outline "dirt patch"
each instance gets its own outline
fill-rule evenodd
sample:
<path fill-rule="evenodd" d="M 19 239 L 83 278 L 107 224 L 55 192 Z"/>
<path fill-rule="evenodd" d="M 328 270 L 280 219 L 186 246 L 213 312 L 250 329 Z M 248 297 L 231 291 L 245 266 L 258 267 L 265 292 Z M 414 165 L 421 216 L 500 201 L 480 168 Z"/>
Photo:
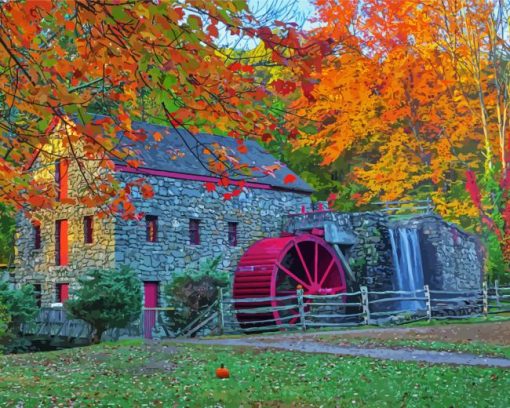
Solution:
<path fill-rule="evenodd" d="M 510 320 L 503 322 L 474 324 L 460 324 L 439 326 L 412 328 L 404 328 L 373 330 L 351 331 L 344 333 L 338 332 L 334 335 L 339 339 L 364 338 L 379 340 L 411 340 L 434 341 L 457 343 L 462 343 L 481 342 L 496 345 L 510 345 Z M 326 337 L 328 333 L 321 333 Z"/>
<path fill-rule="evenodd" d="M 149 342 L 145 344 L 145 350 L 151 357 L 142 365 L 138 367 L 137 372 L 141 374 L 152 374 L 164 372 L 172 372 L 177 366 L 172 356 L 179 353 L 179 349 L 177 347 L 156 342 Z"/>
<path fill-rule="evenodd" d="M 151 374 L 165 372 L 170 372 L 174 370 L 178 365 L 172 362 L 173 361 L 152 359 L 139 368 L 139 372 L 143 374 Z"/>
<path fill-rule="evenodd" d="M 93 353 L 89 353 L 89 355 L 87 357 L 88 359 L 93 361 L 97 363 L 101 363 L 106 362 L 110 360 L 112 354 L 111 353 L 101 352 L 95 352 Z"/>

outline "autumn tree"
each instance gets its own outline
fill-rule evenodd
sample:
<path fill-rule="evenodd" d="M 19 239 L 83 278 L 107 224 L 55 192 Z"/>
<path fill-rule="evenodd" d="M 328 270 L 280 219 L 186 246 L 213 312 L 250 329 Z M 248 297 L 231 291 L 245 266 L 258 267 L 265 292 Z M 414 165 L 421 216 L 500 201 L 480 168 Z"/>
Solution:
<path fill-rule="evenodd" d="M 408 1 L 346 0 L 335 2 L 317 0 L 319 19 L 324 24 L 312 34 L 318 39 L 334 39 L 335 52 L 326 61 L 322 71 L 312 75 L 317 84 L 309 97 L 303 97 L 294 104 L 294 115 L 288 115 L 289 126 L 299 130 L 298 147 L 311 148 L 322 156 L 324 166 L 355 156 L 360 162 L 351 170 L 351 177 L 364 187 L 351 197 L 360 204 L 383 200 L 432 197 L 439 212 L 447 218 L 473 230 L 498 237 L 496 249 L 510 257 L 508 242 L 508 224 L 503 214 L 508 205 L 508 179 L 506 171 L 508 74 L 507 65 L 508 11 L 505 3 L 482 0 L 463 1 L 447 0 Z M 315 132 L 306 132 L 305 127 L 314 124 Z"/>
<path fill-rule="evenodd" d="M 308 44 L 296 25 L 277 21 L 258 21 L 243 0 L 231 1 L 174 0 L 125 2 L 79 1 L 44 1 L 7 2 L 0 4 L 0 127 L 0 199 L 21 208 L 27 202 L 38 207 L 50 207 L 56 194 L 54 185 L 37 182 L 25 170 L 35 150 L 44 148 L 57 131 L 62 145 L 61 153 L 46 152 L 78 164 L 87 187 L 86 203 L 106 203 L 115 208 L 127 208 L 121 204 L 129 200 L 129 189 L 121 189 L 109 172 L 89 173 L 83 163 L 88 160 L 96 160 L 102 170 L 112 168 L 114 159 L 135 167 L 141 164 L 127 142 L 119 146 L 119 133 L 128 141 L 145 141 L 147 136 L 143 129 L 133 130 L 132 119 L 142 118 L 147 111 L 142 103 L 149 100 L 155 107 L 153 120 L 164 120 L 181 132 L 219 132 L 239 139 L 239 151 L 246 150 L 243 141 L 246 137 L 260 138 L 273 124 L 275 118 L 266 110 L 275 86 L 256 82 L 253 75 L 254 68 L 235 52 L 235 45 L 242 40 L 265 43 L 272 64 L 286 66 L 300 89 L 309 94 L 313 85 L 306 79 L 329 50 L 327 42 Z M 214 148 L 203 146 L 211 154 L 207 165 L 212 173 L 221 177 L 247 176 L 248 170 Z M 100 112 L 108 115 L 97 119 L 90 112 Z M 157 134 L 157 141 L 169 135 Z"/>

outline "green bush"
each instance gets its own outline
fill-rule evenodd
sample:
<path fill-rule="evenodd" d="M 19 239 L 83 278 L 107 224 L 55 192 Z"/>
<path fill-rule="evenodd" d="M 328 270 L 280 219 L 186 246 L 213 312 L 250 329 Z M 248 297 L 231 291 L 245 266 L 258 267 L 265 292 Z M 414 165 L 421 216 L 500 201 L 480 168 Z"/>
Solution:
<path fill-rule="evenodd" d="M 16 345 L 20 334 L 21 324 L 30 322 L 38 315 L 38 309 L 32 285 L 26 285 L 19 289 L 12 289 L 7 282 L 2 281 L 0 284 L 0 344 L 4 346 L 6 350 L 13 351 L 18 348 Z"/>
<path fill-rule="evenodd" d="M 70 317 L 83 320 L 91 325 L 93 329 L 91 341 L 95 343 L 100 342 L 102 334 L 107 330 L 113 328 L 123 328 L 140 317 L 142 301 L 141 283 L 135 273 L 126 267 L 122 267 L 118 270 L 93 270 L 79 278 L 80 288 L 73 295 L 73 299 L 68 300 L 64 305 Z"/>
<path fill-rule="evenodd" d="M 38 309 L 32 285 L 26 285 L 18 289 L 10 289 L 8 282 L 0 282 L 0 303 L 6 306 L 9 316 L 8 331 L 14 335 L 19 334 L 21 323 L 27 323 L 34 319 L 37 315 Z"/>
<path fill-rule="evenodd" d="M 198 271 L 190 268 L 176 274 L 171 282 L 164 287 L 165 300 L 168 307 L 175 309 L 167 311 L 168 325 L 173 331 L 178 332 L 194 320 L 204 310 L 216 301 L 219 292 L 219 288 L 224 288 L 228 286 L 229 278 L 227 274 L 218 270 L 218 267 L 221 259 L 220 257 L 204 261 L 200 266 Z"/>
<path fill-rule="evenodd" d="M 3 303 L 0 303 L 0 351 L 2 351 L 1 348 L 1 344 L 3 344 L 5 340 L 8 336 L 8 326 L 11 320 L 10 315 L 8 311 L 7 305 Z"/>

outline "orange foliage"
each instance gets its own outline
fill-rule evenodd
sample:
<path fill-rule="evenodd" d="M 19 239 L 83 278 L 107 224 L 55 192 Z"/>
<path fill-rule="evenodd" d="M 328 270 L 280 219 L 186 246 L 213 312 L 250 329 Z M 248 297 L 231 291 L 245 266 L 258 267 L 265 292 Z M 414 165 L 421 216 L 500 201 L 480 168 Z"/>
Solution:
<path fill-rule="evenodd" d="M 318 39 L 332 38 L 337 52 L 326 60 L 322 72 L 313 75 L 316 85 L 309 98 L 302 97 L 293 106 L 297 115 L 288 115 L 290 129 L 303 126 L 303 116 L 318 128 L 316 133 L 302 131 L 296 146 L 313 146 L 322 155 L 324 164 L 329 164 L 347 155 L 364 158 L 364 163 L 353 170 L 355 180 L 365 187 L 365 192 L 356 198 L 361 204 L 375 200 L 390 200 L 427 195 L 432 197 L 439 211 L 453 221 L 461 222 L 478 217 L 498 219 L 498 208 L 509 208 L 508 194 L 497 190 L 507 172 L 509 135 L 507 123 L 510 85 L 503 50 L 508 50 L 508 4 L 488 0 L 427 0 L 423 1 L 405 0 L 316 0 L 322 25 L 312 34 Z M 510 236 L 510 225 L 493 222 L 493 226 Z M 465 190 L 466 174 L 471 174 L 468 183 L 470 194 Z M 510 245 L 506 249 L 510 261 Z M 472 194 L 479 188 L 480 194 Z"/>
<path fill-rule="evenodd" d="M 0 64 L 3 68 L 0 74 L 0 200 L 22 207 L 27 203 L 37 206 L 49 206 L 53 201 L 34 198 L 45 194 L 48 186 L 37 184 L 25 170 L 36 148 L 45 149 L 53 132 L 53 127 L 58 123 L 63 146 L 62 155 L 80 168 L 86 160 L 99 160 L 102 169 L 113 169 L 113 160 L 130 160 L 128 164 L 136 168 L 143 164 L 130 149 L 115 150 L 121 131 L 127 139 L 144 142 L 148 137 L 143 130 L 134 130 L 130 121 L 142 118 L 144 108 L 139 101 L 148 100 L 156 106 L 157 118 L 192 133 L 207 132 L 234 133 L 239 139 L 264 137 L 274 129 L 275 118 L 269 110 L 273 88 L 254 79 L 254 68 L 234 50 L 222 48 L 219 37 L 244 37 L 265 45 L 271 65 L 281 65 L 289 69 L 289 81 L 301 82 L 320 62 L 329 49 L 326 42 L 320 41 L 312 48 L 296 26 L 279 22 L 273 26 L 258 26 L 245 1 L 205 1 L 201 0 L 113 2 L 90 1 L 42 1 L 6 2 L 0 6 Z M 100 185 L 116 185 L 110 176 L 89 184 L 88 193 L 79 200 L 86 205 L 111 204 L 111 208 L 132 213 L 132 205 L 125 203 L 130 193 L 109 189 L 101 189 Z M 210 168 L 215 175 L 226 177 L 240 166 L 233 157 L 223 153 L 221 147 L 213 149 L 221 158 L 211 157 Z M 101 112 L 110 117 L 95 119 L 89 115 L 90 111 Z M 152 138 L 157 142 L 167 136 L 157 133 Z M 282 90 L 287 93 L 293 87 L 288 82 Z M 238 151 L 245 152 L 245 146 L 241 143 Z"/>

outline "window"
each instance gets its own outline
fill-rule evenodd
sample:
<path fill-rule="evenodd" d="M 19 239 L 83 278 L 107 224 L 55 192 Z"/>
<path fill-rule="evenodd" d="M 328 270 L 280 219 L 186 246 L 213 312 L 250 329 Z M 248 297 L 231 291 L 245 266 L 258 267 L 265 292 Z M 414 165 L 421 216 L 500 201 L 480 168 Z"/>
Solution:
<path fill-rule="evenodd" d="M 69 284 L 67 283 L 58 283 L 56 286 L 56 302 L 59 303 L 63 303 L 67 300 L 69 299 Z"/>
<path fill-rule="evenodd" d="M 35 224 L 33 225 L 34 241 L 34 249 L 41 249 L 41 228 L 39 224 Z"/>
<path fill-rule="evenodd" d="M 55 224 L 55 261 L 56 265 L 68 265 L 68 220 L 57 220 Z"/>
<path fill-rule="evenodd" d="M 147 215 L 146 218 L 146 240 L 149 242 L 157 242 L 158 226 L 158 217 L 153 215 Z"/>
<path fill-rule="evenodd" d="M 200 220 L 196 219 L 190 219 L 189 222 L 189 230 L 190 244 L 195 245 L 199 245 L 200 243 L 200 232 L 199 230 Z"/>
<path fill-rule="evenodd" d="M 86 216 L 83 218 L 84 238 L 84 243 L 89 244 L 93 243 L 93 216 Z"/>
<path fill-rule="evenodd" d="M 237 246 L 237 222 L 228 222 L 228 242 L 230 246 Z"/>
<path fill-rule="evenodd" d="M 68 197 L 68 161 L 63 159 L 61 160 L 57 160 L 55 164 L 55 180 L 57 187 L 57 200 L 64 199 Z"/>
<path fill-rule="evenodd" d="M 34 294 L 36 301 L 37 307 L 41 307 L 42 293 L 42 288 L 41 284 L 33 284 L 33 288 Z"/>

